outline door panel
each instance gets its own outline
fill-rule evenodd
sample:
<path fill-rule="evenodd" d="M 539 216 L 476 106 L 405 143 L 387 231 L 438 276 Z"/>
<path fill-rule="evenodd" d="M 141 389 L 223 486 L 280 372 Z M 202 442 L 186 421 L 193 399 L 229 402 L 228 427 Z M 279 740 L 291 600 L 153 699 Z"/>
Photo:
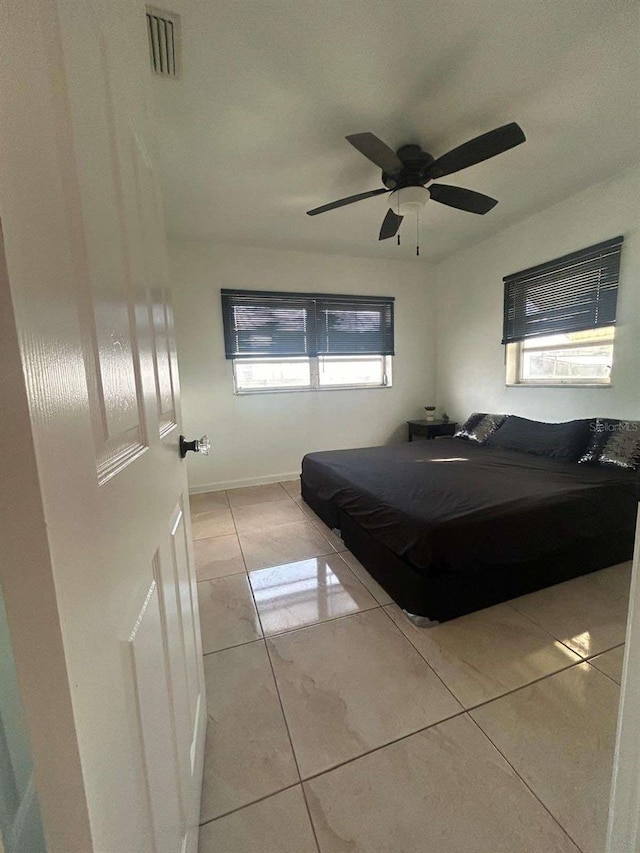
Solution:
<path fill-rule="evenodd" d="M 170 710 L 170 677 L 163 639 L 163 629 L 156 582 L 154 579 L 134 626 L 129 642 L 130 646 L 141 738 L 144 751 L 144 767 L 153 829 L 154 853 L 176 853 L 183 849 L 184 821 L 181 813 L 173 725 Z M 158 559 L 154 560 L 156 573 Z"/>
<path fill-rule="evenodd" d="M 139 136 L 135 133 L 132 146 L 133 158 L 132 162 L 136 204 L 132 216 L 138 238 L 133 260 L 136 280 L 150 280 L 156 282 L 165 282 L 167 278 L 166 258 L 155 250 L 159 239 L 164 239 L 162 235 L 163 218 L 157 183 L 149 156 Z M 175 366 L 171 362 L 172 330 L 169 324 L 169 317 L 171 309 L 171 294 L 167 287 L 156 287 L 149 288 L 149 316 L 152 339 L 158 424 L 161 438 L 167 435 L 177 424 L 174 385 Z"/>
<path fill-rule="evenodd" d="M 120 156 L 118 112 L 111 84 L 106 42 L 91 3 L 86 3 L 86 14 L 69 16 L 61 32 L 70 66 L 82 69 L 82 73 L 68 75 L 68 85 L 77 175 L 81 206 L 87 270 L 87 291 L 84 296 L 87 343 L 90 348 L 86 362 L 91 396 L 99 482 L 104 482 L 137 457 L 146 445 L 134 321 L 127 296 L 131 289 L 129 241 L 131 236 L 124 201 L 123 172 L 129 164 Z"/>
<path fill-rule="evenodd" d="M 196 758 L 202 725 L 201 718 L 203 707 L 201 672 L 201 663 L 191 638 L 194 615 L 190 613 L 184 614 L 184 591 L 181 579 L 181 569 L 176 559 L 175 536 L 177 531 L 184 529 L 184 517 L 180 505 L 174 512 L 170 522 L 166 544 L 158 559 L 156 569 L 170 686 L 171 709 L 182 815 L 185 829 L 197 823 L 200 785 L 199 768 Z"/>
<path fill-rule="evenodd" d="M 176 426 L 176 421 L 172 358 L 173 334 L 170 324 L 171 298 L 170 290 L 162 288 L 153 288 L 150 292 L 150 310 L 156 384 L 157 410 L 160 436 L 163 437 Z"/>
<path fill-rule="evenodd" d="M 171 533 L 173 566 L 177 585 L 182 631 L 182 640 L 185 656 L 190 714 L 190 774 L 192 778 L 196 770 L 196 749 L 199 733 L 202 727 L 203 698 L 202 681 L 202 651 L 200 633 L 197 627 L 199 623 L 196 587 L 194 575 L 190 563 L 190 555 L 186 531 L 186 519 L 181 507 L 175 518 Z"/>

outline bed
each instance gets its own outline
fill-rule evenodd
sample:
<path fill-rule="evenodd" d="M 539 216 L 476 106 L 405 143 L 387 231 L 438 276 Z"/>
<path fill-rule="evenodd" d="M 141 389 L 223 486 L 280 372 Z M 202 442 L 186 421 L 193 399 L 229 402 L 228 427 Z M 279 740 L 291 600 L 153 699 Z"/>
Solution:
<path fill-rule="evenodd" d="M 403 609 L 413 614 L 441 622 L 538 589 L 627 560 L 632 558 L 637 507 L 636 472 L 597 465 L 586 465 L 485 446 L 453 437 L 390 446 L 309 453 L 303 459 L 301 481 L 302 497 L 329 527 L 339 529 L 346 546 Z"/>

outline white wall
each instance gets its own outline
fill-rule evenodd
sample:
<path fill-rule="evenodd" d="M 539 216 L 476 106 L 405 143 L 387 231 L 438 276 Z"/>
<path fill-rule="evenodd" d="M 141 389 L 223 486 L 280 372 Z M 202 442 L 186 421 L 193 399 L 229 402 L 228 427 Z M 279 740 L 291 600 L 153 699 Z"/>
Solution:
<path fill-rule="evenodd" d="M 183 426 L 188 439 L 207 433 L 213 444 L 212 454 L 208 458 L 188 455 L 190 489 L 219 488 L 271 481 L 299 474 L 302 456 L 309 451 L 381 444 L 406 439 L 405 420 L 425 415 L 422 407 L 435 399 L 435 319 L 429 267 L 419 262 L 385 261 L 223 245 L 175 239 L 169 242 L 182 392 Z M 293 392 L 238 396 L 233 394 L 232 365 L 224 356 L 220 288 L 344 293 L 395 296 L 396 354 L 393 365 L 393 387 L 382 389 Z"/>
<path fill-rule="evenodd" d="M 602 184 L 594 186 L 442 262 L 437 268 L 437 403 L 445 407 L 454 418 L 463 419 L 472 411 L 490 411 L 517 414 L 535 419 L 555 421 L 599 415 L 640 419 L 640 166 Z M 557 388 L 505 387 L 504 348 L 502 344 L 503 276 L 610 238 L 624 234 L 612 387 L 606 388 Z"/>

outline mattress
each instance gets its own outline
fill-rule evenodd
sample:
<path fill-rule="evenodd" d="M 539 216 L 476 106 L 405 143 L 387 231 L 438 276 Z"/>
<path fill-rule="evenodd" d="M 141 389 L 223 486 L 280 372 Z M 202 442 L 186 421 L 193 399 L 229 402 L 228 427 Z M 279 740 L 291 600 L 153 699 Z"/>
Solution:
<path fill-rule="evenodd" d="M 573 540 L 587 546 L 590 539 L 601 544 L 610 537 L 618 556 L 622 550 L 632 554 L 637 505 L 635 472 L 611 467 L 566 463 L 518 452 L 483 447 L 467 441 L 446 438 L 390 446 L 310 453 L 304 457 L 302 468 L 302 493 L 336 509 L 336 526 L 340 512 L 347 514 L 361 529 L 412 568 L 426 577 L 446 573 L 472 575 L 485 569 L 537 563 L 557 553 L 560 542 L 565 553 Z"/>

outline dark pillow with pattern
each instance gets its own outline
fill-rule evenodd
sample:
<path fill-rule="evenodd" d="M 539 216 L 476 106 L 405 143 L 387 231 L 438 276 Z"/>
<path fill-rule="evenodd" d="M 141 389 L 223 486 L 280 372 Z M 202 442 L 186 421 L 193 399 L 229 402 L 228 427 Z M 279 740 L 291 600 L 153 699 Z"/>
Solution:
<path fill-rule="evenodd" d="M 578 460 L 579 464 L 597 464 L 604 447 L 610 437 L 618 429 L 619 419 L 597 418 L 590 423 L 590 428 L 591 436 L 584 454 Z"/>
<path fill-rule="evenodd" d="M 467 419 L 462 426 L 457 429 L 453 437 L 466 440 L 470 440 L 470 431 L 485 417 L 486 413 L 481 413 L 473 412 Z"/>
<path fill-rule="evenodd" d="M 549 423 L 539 422 L 511 415 L 498 431 L 490 437 L 487 444 L 492 447 L 522 452 L 546 457 L 565 462 L 576 462 L 584 452 L 590 437 L 590 419 L 578 420 L 560 423 Z"/>
<path fill-rule="evenodd" d="M 615 430 L 610 434 L 603 447 L 598 460 L 601 465 L 608 465 L 633 470 L 637 470 L 640 466 L 640 421 L 620 421 L 616 426 Z"/>
<path fill-rule="evenodd" d="M 506 415 L 485 413 L 473 413 L 463 425 L 463 426 L 454 433 L 454 437 L 482 444 L 503 424 L 507 417 Z"/>

